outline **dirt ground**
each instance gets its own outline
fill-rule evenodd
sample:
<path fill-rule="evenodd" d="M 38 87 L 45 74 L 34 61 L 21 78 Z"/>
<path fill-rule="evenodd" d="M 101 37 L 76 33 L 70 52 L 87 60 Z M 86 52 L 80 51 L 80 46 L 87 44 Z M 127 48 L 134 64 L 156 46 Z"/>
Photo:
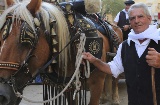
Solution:
<path fill-rule="evenodd" d="M 31 86 L 27 86 L 24 90 L 24 92 L 23 92 L 25 97 L 32 100 L 37 101 L 42 101 L 42 96 L 43 96 L 42 92 L 43 90 L 41 85 L 29 85 Z M 120 99 L 120 105 L 127 105 L 127 101 L 128 103 L 127 99 L 127 95 L 125 81 L 124 79 L 120 80 L 119 81 L 119 93 L 120 97 L 119 95 Z M 22 105 L 42 105 L 44 104 L 38 103 L 33 103 L 26 101 L 22 99 L 21 103 L 19 104 Z M 88 93 L 87 96 L 88 101 L 90 96 Z M 108 105 L 106 104 L 99 104 L 102 105 Z"/>

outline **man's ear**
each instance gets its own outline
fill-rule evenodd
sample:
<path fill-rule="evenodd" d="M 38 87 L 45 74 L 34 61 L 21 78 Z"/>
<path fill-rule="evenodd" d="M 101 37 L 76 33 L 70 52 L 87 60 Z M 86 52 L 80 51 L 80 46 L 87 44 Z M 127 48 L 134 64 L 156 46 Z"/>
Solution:
<path fill-rule="evenodd" d="M 148 16 L 148 18 L 151 22 L 152 21 L 152 17 L 150 16 Z"/>

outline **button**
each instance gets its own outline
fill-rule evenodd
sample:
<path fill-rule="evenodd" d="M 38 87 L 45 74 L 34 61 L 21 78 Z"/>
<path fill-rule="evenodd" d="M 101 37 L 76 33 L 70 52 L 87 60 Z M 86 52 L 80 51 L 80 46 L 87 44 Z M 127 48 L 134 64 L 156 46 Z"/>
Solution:
<path fill-rule="evenodd" d="M 137 63 L 140 64 L 140 60 L 137 60 Z"/>

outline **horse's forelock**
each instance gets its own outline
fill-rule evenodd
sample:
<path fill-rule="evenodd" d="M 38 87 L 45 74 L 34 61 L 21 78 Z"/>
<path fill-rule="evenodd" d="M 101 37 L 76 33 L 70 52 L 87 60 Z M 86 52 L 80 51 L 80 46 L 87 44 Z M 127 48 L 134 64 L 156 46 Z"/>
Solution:
<path fill-rule="evenodd" d="M 11 7 L 7 9 L 1 14 L 0 19 L 1 24 L 0 25 L 0 29 L 1 29 L 6 20 L 6 15 L 11 12 L 15 10 L 14 9 L 19 5 L 17 4 L 15 5 L 14 5 Z"/>
<path fill-rule="evenodd" d="M 2 23 L 1 25 L 0 23 L 0 27 L 1 29 L 6 19 L 6 15 L 9 13 L 12 13 L 13 16 L 12 19 L 14 23 L 14 19 L 16 21 L 18 20 L 21 19 L 25 21 L 30 25 L 33 30 L 35 30 L 34 24 L 33 21 L 33 17 L 30 13 L 26 7 L 28 5 L 29 1 L 25 1 L 21 2 L 17 2 L 13 5 L 4 11 L 1 16 L 0 19 Z M 15 19 L 16 18 L 16 20 Z"/>

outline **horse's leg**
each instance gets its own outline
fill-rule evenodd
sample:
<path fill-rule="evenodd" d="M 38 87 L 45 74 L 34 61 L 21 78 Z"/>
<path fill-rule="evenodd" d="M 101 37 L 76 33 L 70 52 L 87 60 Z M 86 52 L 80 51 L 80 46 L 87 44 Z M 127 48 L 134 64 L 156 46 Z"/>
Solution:
<path fill-rule="evenodd" d="M 78 105 L 78 101 L 79 102 L 77 94 L 76 93 L 75 99 L 73 99 L 74 91 L 74 89 L 72 89 L 70 90 L 66 92 L 65 91 L 65 96 L 67 100 L 68 105 Z"/>
<path fill-rule="evenodd" d="M 107 75 L 102 72 L 98 70 L 94 70 L 91 74 L 90 78 L 87 80 L 87 84 L 89 85 L 90 93 L 91 94 L 90 101 L 89 105 L 99 105 L 99 101 L 101 94 L 103 90 L 105 77 L 107 77 L 105 76 Z"/>
<path fill-rule="evenodd" d="M 112 101 L 113 105 L 119 105 L 120 102 L 119 99 L 118 87 L 118 83 L 119 77 L 117 78 L 113 77 L 113 95 L 112 93 L 113 103 Z"/>
<path fill-rule="evenodd" d="M 112 98 L 111 99 L 112 95 L 110 92 L 112 92 L 112 88 L 109 86 L 112 86 L 112 80 L 110 75 L 107 75 L 107 78 L 109 78 L 109 80 L 110 81 L 106 82 L 105 87 L 104 87 L 105 77 L 106 79 L 106 74 L 103 74 L 105 73 L 98 71 L 100 72 L 94 72 L 95 74 L 94 73 L 92 77 L 91 75 L 91 79 L 93 79 L 92 82 L 93 82 L 91 86 L 93 87 L 90 88 L 91 92 L 91 100 L 90 105 L 99 105 L 99 98 L 101 101 L 100 97 L 101 97 L 103 101 L 104 97 L 105 99 L 107 98 L 102 96 L 105 96 L 103 95 L 110 94 L 110 97 L 107 97 L 108 99 L 111 98 L 110 101 Z M 102 36 L 103 42 L 102 56 L 101 59 L 102 61 L 106 62 L 108 58 L 106 55 L 106 53 L 110 51 L 109 42 L 108 38 L 107 38 L 99 32 L 98 33 L 98 34 L 101 38 Z M 98 100 L 96 104 L 92 103 L 94 99 L 97 99 Z M 103 91 L 104 88 L 107 89 L 111 90 L 109 91 L 103 92 L 105 91 Z M 95 75 L 97 76 L 94 76 Z M 96 81 L 93 81 L 94 80 Z M 108 86 L 110 87 L 107 87 Z"/>
<path fill-rule="evenodd" d="M 122 74 L 121 74 L 116 78 L 113 77 L 113 97 L 112 95 L 113 99 L 113 105 L 119 105 L 120 103 L 119 96 L 118 83 L 119 79 L 125 79 L 125 76 L 123 72 Z"/>
<path fill-rule="evenodd" d="M 103 103 L 107 103 L 107 105 L 110 105 L 112 102 L 112 75 L 108 75 L 108 73 L 105 79 L 104 86 L 104 88 L 101 96 L 100 103 L 105 104 Z"/>

